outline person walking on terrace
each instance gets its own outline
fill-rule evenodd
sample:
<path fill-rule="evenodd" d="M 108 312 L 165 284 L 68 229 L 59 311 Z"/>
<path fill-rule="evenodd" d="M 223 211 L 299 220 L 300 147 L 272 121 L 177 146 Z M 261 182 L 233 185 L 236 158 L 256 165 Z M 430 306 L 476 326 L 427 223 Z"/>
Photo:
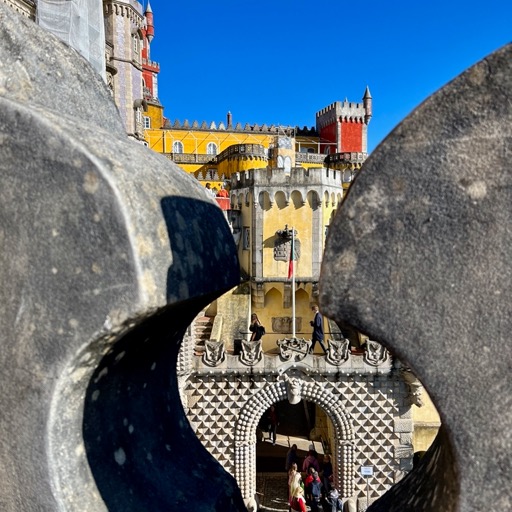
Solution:
<path fill-rule="evenodd" d="M 318 341 L 325 354 L 328 353 L 324 343 L 323 317 L 319 310 L 318 305 L 313 305 L 311 309 L 314 313 L 314 319 L 309 323 L 313 327 L 312 340 L 312 344 L 310 349 L 310 353 L 314 353 L 315 346 L 317 341 Z"/>
<path fill-rule="evenodd" d="M 252 333 L 250 340 L 251 341 L 256 341 L 260 340 L 265 332 L 265 330 L 258 318 L 257 314 L 253 313 L 251 316 L 251 322 L 249 328 L 249 329 Z"/>

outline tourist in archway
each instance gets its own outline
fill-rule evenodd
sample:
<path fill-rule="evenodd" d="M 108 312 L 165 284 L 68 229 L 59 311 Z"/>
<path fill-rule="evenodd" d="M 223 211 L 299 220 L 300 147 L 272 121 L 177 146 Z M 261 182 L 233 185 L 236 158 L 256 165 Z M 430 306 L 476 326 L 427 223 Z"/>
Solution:
<path fill-rule="evenodd" d="M 306 504 L 304 496 L 304 492 L 303 488 L 299 485 L 300 486 L 296 487 L 294 495 L 290 504 L 290 510 L 293 512 L 307 512 Z"/>
<path fill-rule="evenodd" d="M 269 410 L 267 414 L 267 420 L 269 435 L 269 440 L 271 440 L 273 445 L 277 444 L 276 443 L 277 426 L 279 425 L 279 421 L 277 411 L 274 405 L 272 405 Z"/>
<path fill-rule="evenodd" d="M 333 468 L 330 455 L 324 455 L 322 466 L 322 476 L 323 488 L 325 495 L 329 492 L 332 486 L 333 476 Z"/>
<path fill-rule="evenodd" d="M 311 512 L 319 512 L 321 506 L 322 488 L 322 484 L 318 473 L 312 466 L 305 481 L 306 504 L 310 506 Z"/>
<path fill-rule="evenodd" d="M 310 449 L 303 463 L 302 470 L 304 473 L 308 473 L 310 468 L 312 467 L 314 469 L 318 472 L 319 470 L 319 465 L 318 460 L 316 456 L 316 452 L 315 451 Z"/>
<path fill-rule="evenodd" d="M 296 487 L 300 486 L 301 482 L 301 475 L 298 469 L 297 464 L 293 463 L 290 467 L 288 474 L 288 502 L 291 507 L 291 502 L 294 495 Z"/>
<path fill-rule="evenodd" d="M 295 444 L 294 443 L 288 451 L 286 457 L 286 458 L 285 468 L 288 472 L 293 464 L 298 465 L 298 462 L 297 445 Z"/>
<path fill-rule="evenodd" d="M 326 503 L 328 507 L 329 512 L 341 512 L 343 509 L 343 503 L 338 492 L 336 488 L 332 488 L 326 497 Z"/>

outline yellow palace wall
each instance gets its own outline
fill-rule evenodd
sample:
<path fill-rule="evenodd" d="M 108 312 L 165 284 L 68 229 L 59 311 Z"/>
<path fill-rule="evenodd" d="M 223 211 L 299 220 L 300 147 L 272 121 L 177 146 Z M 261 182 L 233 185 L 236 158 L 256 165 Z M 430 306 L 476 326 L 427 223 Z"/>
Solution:
<path fill-rule="evenodd" d="M 298 191 L 293 191 L 288 206 L 284 193 L 278 191 L 271 206 L 268 192 L 263 192 L 263 254 L 262 258 L 264 282 L 262 284 L 265 297 L 263 308 L 253 306 L 252 312 L 257 314 L 266 329 L 266 334 L 263 339 L 263 351 L 273 350 L 277 348 L 276 341 L 286 336 L 291 338 L 291 333 L 272 333 L 272 317 L 292 317 L 291 300 L 288 308 L 284 307 L 285 285 L 289 285 L 288 274 L 289 262 L 274 260 L 274 242 L 277 231 L 285 228 L 285 224 L 296 229 L 301 244 L 300 257 L 296 264 L 296 318 L 298 319 L 296 333 L 298 337 L 311 338 L 311 329 L 309 322 L 312 318 L 311 305 L 317 302 L 313 292 L 312 280 L 313 276 L 312 246 L 313 212 L 314 199 L 312 191 L 307 194 L 305 205 L 302 196 Z M 241 242 L 239 250 L 239 256 L 241 267 L 247 274 L 252 275 L 252 245 L 254 233 L 252 229 L 253 195 L 249 194 L 247 206 L 244 196 L 241 207 L 241 226 L 250 227 L 250 250 L 244 250 Z M 327 206 L 324 200 L 321 207 L 324 225 L 331 219 L 342 194 L 334 198 L 334 205 L 331 200 Z M 322 249 L 325 242 L 325 233 L 321 232 Z"/>
<path fill-rule="evenodd" d="M 291 333 L 272 333 L 272 317 L 286 316 L 291 318 L 292 314 L 292 307 L 286 308 L 283 307 L 284 288 L 284 282 L 266 282 L 264 286 L 265 288 L 265 303 L 263 308 L 252 308 L 252 312 L 257 314 L 261 322 L 265 326 L 266 334 L 262 339 L 262 347 L 265 352 L 272 351 L 277 351 L 277 340 L 282 339 L 286 337 L 291 338 Z M 302 338 L 311 339 L 312 328 L 309 323 L 313 318 L 311 306 L 316 301 L 312 297 L 312 284 L 298 284 L 295 295 L 296 299 L 296 317 L 297 321 L 296 334 L 298 338 Z M 321 348 L 317 346 L 315 352 L 321 353 Z"/>
<path fill-rule="evenodd" d="M 268 150 L 274 142 L 277 134 L 265 132 L 261 133 L 245 130 L 208 129 L 194 122 L 188 128 L 184 128 L 182 123 L 181 128 L 162 128 L 164 122 L 162 106 L 149 104 L 145 116 L 150 118 L 151 128 L 145 130 L 145 139 L 150 149 L 167 156 L 172 159 L 174 142 L 179 141 L 183 146 L 183 155 L 200 155 L 202 158 L 188 158 L 176 156 L 176 160 L 179 166 L 189 173 L 195 174 L 200 181 L 216 181 L 210 176 L 216 172 L 218 177 L 218 185 L 222 184 L 222 179 L 234 173 L 257 168 L 266 168 L 269 164 L 266 158 L 260 158 L 247 156 L 232 157 L 216 162 L 215 156 L 220 154 L 231 146 L 238 144 L 259 144 Z M 297 136 L 294 140 L 295 149 L 303 148 L 318 149 L 317 137 L 307 136 Z M 208 152 L 208 144 L 213 142 L 217 145 L 216 155 L 212 154 L 212 162 L 205 161 Z M 307 162 L 299 164 L 304 168 L 319 167 L 318 162 Z"/>

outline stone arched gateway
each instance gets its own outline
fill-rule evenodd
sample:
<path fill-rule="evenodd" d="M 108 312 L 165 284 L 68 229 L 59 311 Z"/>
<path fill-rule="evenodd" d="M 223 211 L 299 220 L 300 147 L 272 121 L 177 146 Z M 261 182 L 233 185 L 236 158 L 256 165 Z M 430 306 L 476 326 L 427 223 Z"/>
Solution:
<path fill-rule="evenodd" d="M 278 381 L 268 385 L 255 394 L 246 402 L 241 410 L 235 429 L 235 475 L 243 496 L 247 500 L 252 498 L 256 491 L 256 428 L 261 417 L 271 405 L 288 398 L 286 381 Z M 335 484 L 340 490 L 343 496 L 347 497 L 353 495 L 355 474 L 354 463 L 354 436 L 352 426 L 339 398 L 314 381 L 307 381 L 295 378 L 300 385 L 300 395 L 302 399 L 312 402 L 323 408 L 334 424 L 335 432 L 335 446 L 332 454 L 336 462 Z"/>
<path fill-rule="evenodd" d="M 355 355 L 343 350 L 347 343 L 330 340 L 329 353 L 324 357 L 306 355 L 301 361 L 287 360 L 289 348 L 295 346 L 289 339 L 280 343 L 280 355 L 263 353 L 260 348 L 243 344 L 240 355 L 225 353 L 222 342 L 208 341 L 203 357 L 194 357 L 185 350 L 180 353 L 179 362 L 181 396 L 187 417 L 198 438 L 214 458 L 236 479 L 246 503 L 254 506 L 256 486 L 256 429 L 260 418 L 272 404 L 288 399 L 292 403 L 304 399 L 320 406 L 330 418 L 334 426 L 330 439 L 336 474 L 336 485 L 344 497 L 356 500 L 358 510 L 366 510 L 369 501 L 373 502 L 412 469 L 412 440 L 411 393 L 403 378 L 399 363 L 394 364 L 390 356 L 379 344 L 368 339 L 365 354 Z M 360 467 L 370 465 L 374 470 L 372 479 L 366 479 L 361 473 Z M 183 345 L 193 348 L 193 343 Z"/>

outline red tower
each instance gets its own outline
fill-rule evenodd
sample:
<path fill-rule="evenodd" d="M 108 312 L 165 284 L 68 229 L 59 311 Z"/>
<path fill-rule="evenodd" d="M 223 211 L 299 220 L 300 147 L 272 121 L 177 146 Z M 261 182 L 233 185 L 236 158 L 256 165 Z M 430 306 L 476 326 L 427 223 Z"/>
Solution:
<path fill-rule="evenodd" d="M 144 29 L 142 30 L 143 36 L 142 63 L 142 74 L 144 82 L 144 100 L 158 101 L 158 81 L 157 77 L 160 70 L 160 67 L 158 63 L 151 60 L 150 46 L 154 36 L 154 25 L 153 12 L 149 2 L 149 0 L 144 14 L 146 23 Z"/>
<path fill-rule="evenodd" d="M 372 116 L 372 98 L 368 87 L 366 87 L 362 103 L 353 103 L 346 100 L 343 102 L 336 102 L 316 113 L 316 124 L 317 130 L 321 138 L 321 152 L 326 154 L 343 153 L 367 153 L 367 128 Z"/>

